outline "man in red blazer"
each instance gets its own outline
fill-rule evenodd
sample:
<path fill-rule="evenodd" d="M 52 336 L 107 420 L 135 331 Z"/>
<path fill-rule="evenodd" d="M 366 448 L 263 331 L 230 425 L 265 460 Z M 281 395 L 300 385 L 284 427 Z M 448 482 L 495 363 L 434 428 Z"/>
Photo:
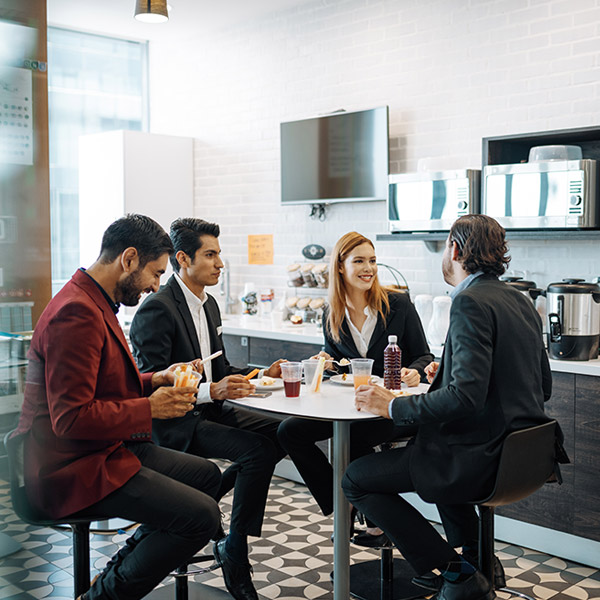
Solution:
<path fill-rule="evenodd" d="M 131 600 L 144 597 L 170 572 L 202 548 L 217 531 L 221 515 L 214 497 L 220 486 L 220 470 L 208 460 L 159 447 L 151 442 L 152 419 L 181 417 L 193 408 L 195 388 L 172 388 L 175 365 L 158 372 L 140 375 L 116 317 L 119 305 L 136 306 L 142 293 L 156 291 L 173 247 L 169 237 L 155 221 L 142 215 L 128 215 L 113 223 L 104 234 L 99 258 L 88 270 L 80 269 L 47 306 L 36 326 L 28 356 L 29 361 L 22 414 L 16 434 L 24 436 L 26 488 L 31 504 L 54 519 L 73 514 L 118 517 L 142 523 L 124 547 L 110 562 L 81 600 Z"/>

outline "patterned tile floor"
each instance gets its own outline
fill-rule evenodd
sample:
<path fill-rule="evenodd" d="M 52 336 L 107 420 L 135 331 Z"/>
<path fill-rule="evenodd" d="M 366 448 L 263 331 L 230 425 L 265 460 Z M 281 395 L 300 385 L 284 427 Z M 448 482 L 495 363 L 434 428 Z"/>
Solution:
<path fill-rule="evenodd" d="M 255 585 L 262 599 L 284 600 L 300 598 L 329 600 L 333 598 L 330 576 L 333 554 L 331 518 L 322 516 L 312 498 L 304 486 L 279 478 L 274 478 L 267 507 L 263 538 L 252 540 L 251 551 Z M 12 511 L 7 484 L 0 479 L 0 530 L 23 545 L 23 550 L 0 560 L 0 599 L 27 600 L 50 598 L 57 600 L 69 600 L 73 597 L 70 535 L 62 531 L 35 528 L 19 521 Z M 600 571 L 519 547 L 497 543 L 496 549 L 506 571 L 509 587 L 529 594 L 541 600 L 586 600 L 600 597 Z M 92 574 L 102 569 L 128 534 L 119 533 L 112 535 L 93 534 L 91 543 Z M 225 590 L 219 570 L 207 575 L 197 576 L 197 580 L 214 589 Z M 352 547 L 351 556 L 352 563 L 377 558 L 378 552 Z M 227 515 L 231 502 L 231 494 L 223 500 L 223 510 Z M 506 594 L 498 593 L 500 599 L 509 598 Z"/>

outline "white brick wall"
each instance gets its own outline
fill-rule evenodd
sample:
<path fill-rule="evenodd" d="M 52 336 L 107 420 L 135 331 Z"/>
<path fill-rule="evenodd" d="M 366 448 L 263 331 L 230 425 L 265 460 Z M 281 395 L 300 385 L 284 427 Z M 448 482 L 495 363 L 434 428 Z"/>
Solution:
<path fill-rule="evenodd" d="M 309 206 L 279 206 L 279 122 L 342 109 L 352 110 L 388 104 L 390 108 L 390 172 L 414 171 L 420 158 L 431 157 L 442 165 L 480 168 L 482 137 L 600 124 L 600 0 L 317 0 L 309 4 L 213 35 L 169 44 L 151 44 L 151 124 L 154 132 L 195 137 L 195 215 L 221 224 L 223 253 L 233 265 L 232 280 L 236 293 L 247 279 L 285 290 L 285 265 L 300 259 L 300 250 L 306 243 L 317 242 L 329 249 L 340 235 L 353 228 L 374 239 L 376 234 L 386 230 L 384 203 L 346 204 L 331 206 L 325 223 L 308 219 Z M 567 275 L 591 278 L 600 274 L 599 245 L 594 242 L 522 242 L 512 243 L 513 269 L 524 271 L 541 286 Z M 444 293 L 447 289 L 440 275 L 440 255 L 430 253 L 421 242 L 381 242 L 377 244 L 378 258 L 402 270 L 415 293 Z M 247 266 L 247 234 L 275 233 L 275 266 Z"/>

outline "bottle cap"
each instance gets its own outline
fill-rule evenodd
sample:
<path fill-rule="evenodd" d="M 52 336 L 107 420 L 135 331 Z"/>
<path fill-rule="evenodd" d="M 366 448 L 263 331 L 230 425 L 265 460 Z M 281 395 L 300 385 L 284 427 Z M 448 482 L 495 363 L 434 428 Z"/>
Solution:
<path fill-rule="evenodd" d="M 395 335 L 389 335 L 388 338 L 388 343 L 397 343 L 397 336 Z"/>

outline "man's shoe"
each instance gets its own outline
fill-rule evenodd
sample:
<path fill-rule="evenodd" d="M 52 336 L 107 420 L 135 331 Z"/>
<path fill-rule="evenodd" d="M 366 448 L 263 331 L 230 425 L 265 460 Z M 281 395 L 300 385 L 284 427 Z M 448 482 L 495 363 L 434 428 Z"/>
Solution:
<path fill-rule="evenodd" d="M 494 556 L 493 583 L 496 590 L 506 587 L 506 579 L 504 570 L 500 561 L 497 556 Z M 472 565 L 478 568 L 478 556 L 474 556 L 465 552 L 463 555 L 465 559 L 469 561 Z"/>
<path fill-rule="evenodd" d="M 481 572 L 477 571 L 465 581 L 455 583 L 444 580 L 439 592 L 430 600 L 494 600 L 496 595 L 489 581 L 485 578 Z"/>
<path fill-rule="evenodd" d="M 351 540 L 353 544 L 364 547 L 375 548 L 384 548 L 393 546 L 391 542 L 385 533 L 378 535 L 372 535 L 365 531 L 361 531 L 354 536 Z"/>
<path fill-rule="evenodd" d="M 225 546 L 227 538 L 223 538 L 214 543 L 213 549 L 215 558 L 217 563 L 222 569 L 223 576 L 228 592 L 237 600 L 258 600 L 258 595 L 252 583 L 251 576 L 252 569 L 249 563 L 241 564 L 233 561 L 227 556 Z"/>
<path fill-rule="evenodd" d="M 412 579 L 412 583 L 425 589 L 432 591 L 439 591 L 444 581 L 443 577 L 430 571 L 420 576 L 415 577 Z M 504 588 L 506 585 L 506 580 L 504 570 L 498 557 L 494 556 L 494 587 L 496 590 Z M 464 557 L 475 566 L 477 566 L 477 561 L 474 562 L 469 555 Z"/>

